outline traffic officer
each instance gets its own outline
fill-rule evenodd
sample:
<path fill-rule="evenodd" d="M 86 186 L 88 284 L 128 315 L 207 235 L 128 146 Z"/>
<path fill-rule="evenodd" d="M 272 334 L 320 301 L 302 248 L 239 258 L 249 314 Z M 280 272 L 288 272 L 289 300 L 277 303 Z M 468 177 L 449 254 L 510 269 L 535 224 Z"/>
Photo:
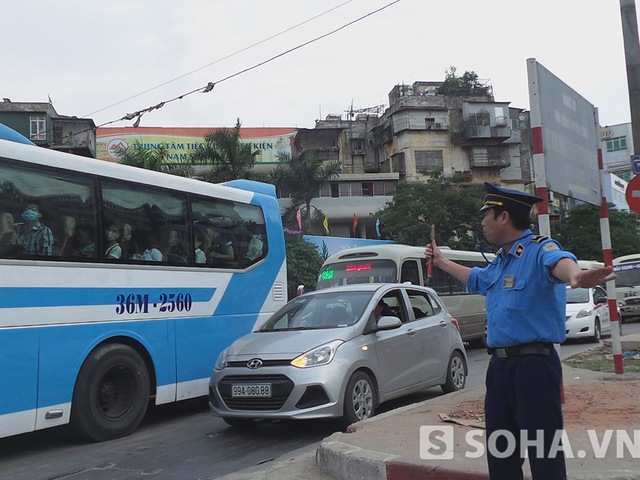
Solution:
<path fill-rule="evenodd" d="M 561 398 L 562 370 L 560 359 L 553 345 L 565 341 L 566 283 L 574 288 L 594 286 L 615 278 L 612 267 L 581 270 L 574 255 L 563 250 L 558 241 L 532 234 L 530 214 L 532 206 L 543 199 L 522 192 L 484 183 L 486 194 L 481 210 L 483 234 L 488 242 L 500 248 L 494 260 L 485 268 L 463 266 L 445 258 L 433 240 L 425 249 L 425 255 L 438 267 L 466 284 L 469 291 L 486 295 L 488 352 L 492 354 L 486 376 L 485 417 L 489 474 L 492 480 L 523 479 L 524 449 L 528 453 L 533 480 L 566 479 L 565 459 L 559 439 L 563 425 Z"/>

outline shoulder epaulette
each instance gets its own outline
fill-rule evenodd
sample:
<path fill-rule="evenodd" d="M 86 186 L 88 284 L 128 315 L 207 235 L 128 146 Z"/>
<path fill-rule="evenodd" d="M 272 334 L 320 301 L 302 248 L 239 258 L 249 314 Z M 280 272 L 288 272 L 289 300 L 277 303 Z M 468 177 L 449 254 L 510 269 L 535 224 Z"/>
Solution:
<path fill-rule="evenodd" d="M 531 241 L 533 242 L 540 243 L 548 239 L 550 237 L 539 235 L 534 235 L 536 236 L 532 236 Z"/>

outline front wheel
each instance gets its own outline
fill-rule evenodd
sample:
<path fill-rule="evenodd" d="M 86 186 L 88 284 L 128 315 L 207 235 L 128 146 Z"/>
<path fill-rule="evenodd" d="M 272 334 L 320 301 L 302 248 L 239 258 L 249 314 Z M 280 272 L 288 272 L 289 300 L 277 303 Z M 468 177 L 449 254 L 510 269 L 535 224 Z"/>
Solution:
<path fill-rule="evenodd" d="M 345 428 L 354 423 L 374 416 L 376 405 L 376 394 L 373 383 L 369 375 L 361 371 L 357 371 L 350 379 L 347 385 L 344 402 L 344 415 L 342 419 L 342 424 Z"/>
<path fill-rule="evenodd" d="M 440 386 L 444 393 L 448 393 L 460 390 L 464 388 L 466 381 L 466 366 L 462 354 L 458 351 L 454 351 L 449 360 L 446 377 L 446 382 Z"/>
<path fill-rule="evenodd" d="M 80 370 L 74 390 L 71 411 L 71 426 L 80 437 L 94 441 L 104 441 L 128 435 L 134 431 L 142 420 L 147 408 L 150 392 L 150 378 L 145 362 L 136 350 L 124 344 L 109 344 L 97 348 L 88 356 Z"/>

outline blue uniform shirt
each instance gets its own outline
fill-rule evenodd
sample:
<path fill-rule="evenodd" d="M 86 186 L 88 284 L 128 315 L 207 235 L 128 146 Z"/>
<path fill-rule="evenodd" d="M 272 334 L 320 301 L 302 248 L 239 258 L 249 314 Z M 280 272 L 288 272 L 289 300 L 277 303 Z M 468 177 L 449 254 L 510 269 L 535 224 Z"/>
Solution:
<path fill-rule="evenodd" d="M 547 342 L 560 343 L 565 340 L 566 284 L 552 275 L 551 271 L 561 258 L 577 259 L 574 255 L 563 250 L 559 243 L 546 237 L 534 236 L 528 229 L 523 235 L 529 235 L 516 241 L 509 252 L 501 250 L 491 264 L 484 268 L 473 267 L 467 282 L 467 289 L 486 296 L 486 303 L 488 322 L 488 334 L 487 343 L 489 347 L 502 348 L 533 342 Z"/>

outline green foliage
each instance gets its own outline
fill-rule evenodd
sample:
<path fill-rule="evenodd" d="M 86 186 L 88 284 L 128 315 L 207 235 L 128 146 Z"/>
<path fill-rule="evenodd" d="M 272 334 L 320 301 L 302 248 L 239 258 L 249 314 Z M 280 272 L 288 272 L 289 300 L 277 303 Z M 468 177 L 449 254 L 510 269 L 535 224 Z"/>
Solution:
<path fill-rule="evenodd" d="M 323 262 L 323 258 L 318 251 L 315 245 L 304 241 L 302 235 L 293 235 L 285 234 L 286 253 L 287 265 L 287 284 L 289 299 L 295 297 L 298 285 L 304 285 L 307 291 L 315 289 L 317 278 Z"/>
<path fill-rule="evenodd" d="M 602 260 L 602 245 L 599 220 L 599 207 L 585 203 L 572 208 L 568 213 L 566 221 L 560 226 L 557 237 L 565 249 L 575 254 L 579 259 L 588 260 Z M 613 256 L 615 257 L 640 252 L 640 235 L 637 224 L 637 214 L 629 213 L 616 209 L 613 204 L 609 204 L 608 214 L 609 218 L 609 225 Z"/>
<path fill-rule="evenodd" d="M 320 188 L 327 182 L 337 177 L 340 171 L 340 162 L 322 162 L 313 152 L 299 157 L 292 157 L 288 155 L 281 155 L 279 159 L 281 163 L 270 173 L 271 180 L 281 193 L 287 193 L 291 195 L 291 206 L 284 216 L 285 225 L 291 225 L 291 218 L 295 219 L 295 213 L 301 206 L 305 206 L 306 221 L 303 222 L 303 230 L 308 233 L 312 231 L 312 218 L 311 203 L 314 198 L 318 197 Z M 316 221 L 322 222 L 323 216 L 320 212 L 315 212 Z"/>
<path fill-rule="evenodd" d="M 436 242 L 440 245 L 445 245 L 455 249 L 474 250 L 477 240 L 482 237 L 479 213 L 484 196 L 484 191 L 481 186 L 460 186 L 455 180 L 446 178 L 441 175 L 436 175 L 424 183 L 398 183 L 393 200 L 378 214 L 383 225 L 382 232 L 385 236 L 391 236 L 398 243 L 421 246 L 429 242 L 431 225 L 435 224 Z"/>
<path fill-rule="evenodd" d="M 167 158 L 167 152 L 163 145 L 155 149 L 146 149 L 139 141 L 135 141 L 132 145 L 125 149 L 118 147 L 115 153 L 119 159 L 118 163 L 145 169 L 150 170 L 173 174 L 178 176 L 189 177 L 193 175 L 194 168 L 191 160 L 180 160 L 173 162 L 166 162 Z"/>
<path fill-rule="evenodd" d="M 259 150 L 252 151 L 251 145 L 242 143 L 240 134 L 241 124 L 239 118 L 233 129 L 212 130 L 205 135 L 204 143 L 198 146 L 193 156 L 193 161 L 198 164 L 213 165 L 210 169 L 197 175 L 200 180 L 212 183 L 219 183 L 237 179 L 256 179 L 252 171 L 255 164 L 255 157 L 260 154 Z"/>
<path fill-rule="evenodd" d="M 465 96 L 486 94 L 486 88 L 478 82 L 478 74 L 473 71 L 465 71 L 463 75 L 459 77 L 456 74 L 456 67 L 451 66 L 445 73 L 445 79 L 440 86 L 437 93 L 452 96 Z"/>

